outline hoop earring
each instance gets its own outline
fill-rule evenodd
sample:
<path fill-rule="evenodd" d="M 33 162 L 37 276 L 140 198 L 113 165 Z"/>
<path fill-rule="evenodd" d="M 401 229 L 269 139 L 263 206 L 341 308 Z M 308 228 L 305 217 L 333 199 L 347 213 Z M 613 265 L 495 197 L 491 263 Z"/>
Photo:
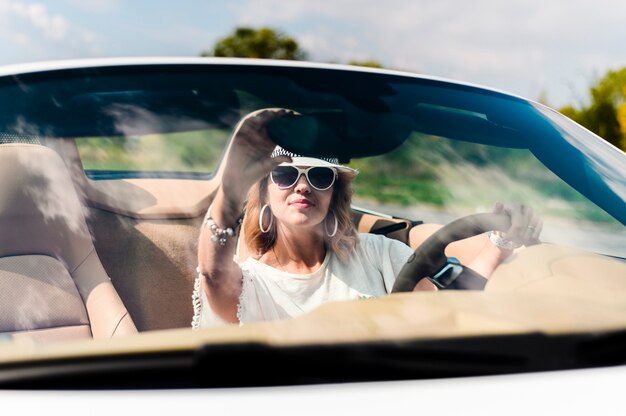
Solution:
<path fill-rule="evenodd" d="M 325 220 L 324 225 L 324 226 L 326 233 L 329 238 L 331 238 L 335 236 L 338 230 L 338 221 L 336 216 L 333 212 L 332 214 L 334 219 L 334 228 L 331 234 L 328 230 L 328 228 Z"/>
<path fill-rule="evenodd" d="M 264 229 L 263 224 L 263 219 L 264 213 L 267 208 L 269 208 L 269 204 L 265 204 L 261 209 L 259 216 L 259 227 L 262 233 L 267 233 L 270 231 L 273 224 L 273 216 L 271 212 L 271 207 L 270 210 L 270 221 L 268 227 Z"/>

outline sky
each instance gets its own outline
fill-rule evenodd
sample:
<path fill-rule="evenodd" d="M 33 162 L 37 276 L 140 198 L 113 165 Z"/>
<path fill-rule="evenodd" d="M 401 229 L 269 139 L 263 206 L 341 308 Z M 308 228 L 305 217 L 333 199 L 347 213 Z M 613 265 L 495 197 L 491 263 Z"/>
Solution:
<path fill-rule="evenodd" d="M 474 83 L 502 90 L 535 100 L 540 99 L 557 108 L 567 105 L 579 107 L 588 103 L 588 88 L 609 70 L 626 67 L 626 0 L 279 0 L 54 0 L 0 0 L 0 65 L 64 59 L 141 56 L 197 56 L 239 26 L 270 27 L 296 39 L 311 61 L 345 63 L 354 60 L 376 60 L 386 67 Z"/>

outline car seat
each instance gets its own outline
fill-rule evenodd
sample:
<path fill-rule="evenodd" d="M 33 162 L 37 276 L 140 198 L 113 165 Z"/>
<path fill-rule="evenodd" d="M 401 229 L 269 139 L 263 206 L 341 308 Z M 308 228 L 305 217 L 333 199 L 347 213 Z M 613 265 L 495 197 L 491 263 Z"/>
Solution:
<path fill-rule="evenodd" d="M 136 327 L 111 282 L 98 257 L 84 217 L 83 209 L 67 169 L 59 155 L 49 148 L 36 144 L 13 143 L 0 145 L 0 336 L 16 338 L 25 337 L 41 341 L 49 341 L 90 338 L 105 338 L 136 333 Z"/>

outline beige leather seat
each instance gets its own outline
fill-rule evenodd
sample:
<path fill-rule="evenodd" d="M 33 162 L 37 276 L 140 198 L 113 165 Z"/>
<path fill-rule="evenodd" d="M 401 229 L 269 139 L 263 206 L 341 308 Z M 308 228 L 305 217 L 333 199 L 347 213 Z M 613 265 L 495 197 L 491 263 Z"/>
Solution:
<path fill-rule="evenodd" d="M 61 158 L 52 150 L 43 146 L 27 144 L 1 144 L 0 149 L 0 337 L 25 337 L 48 341 L 88 338 L 105 338 L 136 333 L 134 324 L 99 260 L 86 224 L 82 207 L 68 172 Z"/>

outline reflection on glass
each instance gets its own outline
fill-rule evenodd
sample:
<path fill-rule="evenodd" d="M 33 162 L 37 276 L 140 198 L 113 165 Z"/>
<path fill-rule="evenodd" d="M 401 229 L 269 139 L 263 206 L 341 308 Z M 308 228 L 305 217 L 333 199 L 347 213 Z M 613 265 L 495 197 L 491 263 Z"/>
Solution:
<path fill-rule="evenodd" d="M 356 196 L 355 201 L 358 205 L 412 219 L 444 224 L 455 218 L 478 212 L 490 211 L 496 201 L 520 202 L 530 206 L 544 218 L 543 241 L 577 247 L 611 255 L 623 255 L 623 249 L 626 245 L 626 231 L 623 225 L 571 187 L 543 165 L 529 150 L 504 148 L 457 141 L 435 136 L 416 135 L 392 153 L 373 158 L 355 160 L 352 165 L 360 170 L 360 174 L 356 182 Z"/>
<path fill-rule="evenodd" d="M 171 172 L 192 172 L 208 174 L 214 171 L 224 150 L 230 131 L 222 130 L 200 130 L 175 133 L 152 134 L 128 136 L 96 137 L 82 138 L 76 140 L 85 171 L 136 171 Z"/>

